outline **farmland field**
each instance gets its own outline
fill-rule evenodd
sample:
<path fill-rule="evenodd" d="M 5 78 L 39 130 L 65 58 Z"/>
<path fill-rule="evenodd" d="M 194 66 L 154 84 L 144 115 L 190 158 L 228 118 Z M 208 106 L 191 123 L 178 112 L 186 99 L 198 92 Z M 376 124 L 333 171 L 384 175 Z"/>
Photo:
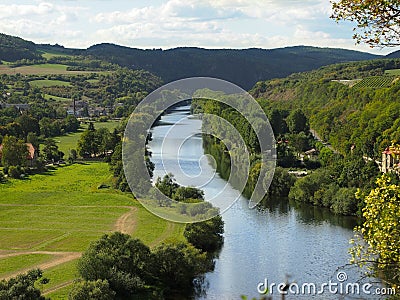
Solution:
<path fill-rule="evenodd" d="M 385 74 L 390 75 L 399 76 L 400 74 L 400 69 L 392 69 L 390 70 L 385 70 Z"/>
<path fill-rule="evenodd" d="M 44 275 L 50 279 L 50 284 L 41 287 L 44 292 L 48 291 L 50 296 L 54 293 L 61 293 L 68 292 L 68 286 L 75 277 L 75 266 L 76 260 L 92 241 L 96 240 L 105 233 L 116 231 L 126 232 L 152 246 L 169 239 L 183 239 L 183 226 L 163 220 L 153 215 L 146 210 L 129 194 L 124 194 L 111 188 L 97 189 L 102 184 L 111 187 L 111 176 L 108 164 L 100 162 L 88 162 L 79 164 L 70 165 L 51 170 L 44 174 L 33 175 L 24 180 L 10 180 L 6 183 L 0 185 L 0 233 L 2 237 L 0 244 L 0 278 L 6 278 L 34 267 L 40 267 L 44 269 Z"/>
<path fill-rule="evenodd" d="M 58 80 L 36 80 L 28 82 L 30 85 L 41 88 L 43 87 L 62 86 L 72 86 L 70 82 Z"/>
<path fill-rule="evenodd" d="M 68 75 L 87 74 L 95 73 L 100 74 L 105 74 L 112 73 L 109 71 L 67 71 L 67 65 L 55 64 L 42 64 L 26 66 L 22 66 L 13 68 L 8 65 L 4 64 L 5 65 L 0 65 L 0 74 L 14 75 L 18 73 L 24 75 L 51 75 L 64 74 Z"/>
<path fill-rule="evenodd" d="M 390 87 L 393 82 L 395 78 L 394 76 L 372 76 L 374 77 L 369 77 L 365 78 L 358 83 L 354 85 L 354 88 L 377 88 Z"/>

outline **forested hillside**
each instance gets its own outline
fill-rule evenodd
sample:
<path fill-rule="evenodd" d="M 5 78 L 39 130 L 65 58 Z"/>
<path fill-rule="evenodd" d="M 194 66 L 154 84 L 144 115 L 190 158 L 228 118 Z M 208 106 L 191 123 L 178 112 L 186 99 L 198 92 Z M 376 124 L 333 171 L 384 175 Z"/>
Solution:
<path fill-rule="evenodd" d="M 103 44 L 95 45 L 86 49 L 69 49 L 59 45 L 40 45 L 18 38 L 2 34 L 0 38 L 0 61 L 14 62 L 22 60 L 35 60 L 35 61 L 56 56 L 79 56 L 111 63 L 132 69 L 143 69 L 149 71 L 162 78 L 164 82 L 168 82 L 188 77 L 203 76 L 220 78 L 235 83 L 248 91 L 257 81 L 285 77 L 295 72 L 300 72 L 312 70 L 322 66 L 342 62 L 368 60 L 381 57 L 372 54 L 349 50 L 329 48 L 322 48 L 302 46 L 272 49 L 213 49 L 191 48 L 178 48 L 166 50 L 157 49 L 145 50 L 120 46 L 112 44 Z"/>
<path fill-rule="evenodd" d="M 36 45 L 32 42 L 26 41 L 20 38 L 6 35 L 0 33 L 0 60 L 10 61 L 14 61 L 22 59 L 35 59 L 40 58 L 40 54 L 36 50 Z"/>
<path fill-rule="evenodd" d="M 295 74 L 283 79 L 277 79 L 257 83 L 251 92 L 267 111 L 273 108 L 290 109 L 301 108 L 310 119 L 311 128 L 315 129 L 324 140 L 328 141 L 343 154 L 347 155 L 354 144 L 353 152 L 377 158 L 381 156 L 381 152 L 394 141 L 400 141 L 400 86 L 399 77 L 400 59 L 385 59 L 379 60 L 340 64 L 321 68 L 318 70 L 305 73 Z"/>

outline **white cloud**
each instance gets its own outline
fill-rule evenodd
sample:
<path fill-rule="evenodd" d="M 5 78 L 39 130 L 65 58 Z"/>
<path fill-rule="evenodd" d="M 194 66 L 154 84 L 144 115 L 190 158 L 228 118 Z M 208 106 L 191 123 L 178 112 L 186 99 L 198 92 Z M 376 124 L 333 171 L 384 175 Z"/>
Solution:
<path fill-rule="evenodd" d="M 88 1 L 42 0 L 29 1 L 25 0 L 14 0 L 14 4 L 0 4 L 0 31 L 44 43 L 59 43 L 69 47 L 88 47 L 95 43 L 110 42 L 140 48 L 169 48 L 179 46 L 198 46 L 210 48 L 245 48 L 254 47 L 271 48 L 302 44 L 306 45 L 354 48 L 361 50 L 371 50 L 364 46 L 355 46 L 351 36 L 351 27 L 340 26 L 328 18 L 332 9 L 329 0 L 173 0 L 140 2 L 136 1 L 117 1 L 92 0 Z M 385 51 L 391 52 L 392 48 Z"/>

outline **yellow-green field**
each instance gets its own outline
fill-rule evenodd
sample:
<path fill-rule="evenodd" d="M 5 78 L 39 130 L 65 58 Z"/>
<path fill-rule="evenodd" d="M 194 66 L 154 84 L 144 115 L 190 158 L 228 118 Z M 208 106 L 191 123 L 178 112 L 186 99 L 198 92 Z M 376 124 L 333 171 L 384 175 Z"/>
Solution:
<path fill-rule="evenodd" d="M 0 66 L 0 74 L 14 75 L 18 73 L 24 75 L 47 75 L 68 74 L 72 75 L 81 74 L 89 74 L 93 73 L 106 74 L 111 72 L 109 71 L 67 71 L 67 65 L 55 64 L 40 64 L 27 66 L 23 66 L 12 68 L 10 65 L 4 64 Z"/>
<path fill-rule="evenodd" d="M 33 80 L 35 81 L 31 81 L 28 83 L 32 86 L 41 88 L 43 87 L 62 86 L 71 86 L 73 85 L 69 82 L 58 80 Z"/>
<path fill-rule="evenodd" d="M 122 231 L 140 239 L 151 247 L 167 240 L 183 240 L 183 225 L 168 222 L 153 215 L 143 208 L 131 195 L 119 192 L 111 188 L 103 189 L 97 189 L 102 183 L 111 187 L 112 181 L 108 164 L 100 162 L 88 162 L 58 168 L 49 171 L 45 174 L 34 175 L 24 180 L 10 180 L 4 184 L 0 184 L 0 233 L 2 237 L 0 241 L 0 278 L 7 278 L 35 267 L 44 268 L 44 275 L 50 279 L 50 283 L 40 287 L 46 295 L 54 299 L 66 299 L 72 281 L 76 276 L 75 263 L 78 258 L 91 242 L 97 239 L 105 233 L 116 231 Z"/>

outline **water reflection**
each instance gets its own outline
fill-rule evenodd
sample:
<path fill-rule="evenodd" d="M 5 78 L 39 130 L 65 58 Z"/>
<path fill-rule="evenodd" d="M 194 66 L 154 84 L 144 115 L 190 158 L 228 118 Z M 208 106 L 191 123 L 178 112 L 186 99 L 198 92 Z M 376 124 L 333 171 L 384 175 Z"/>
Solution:
<path fill-rule="evenodd" d="M 259 297 L 257 290 L 257 285 L 266 278 L 271 282 L 279 283 L 285 281 L 287 276 L 292 280 L 299 283 L 308 282 L 323 283 L 335 278 L 339 267 L 346 265 L 350 258 L 348 253 L 349 241 L 353 236 L 353 228 L 357 223 L 357 219 L 333 214 L 328 210 L 302 204 L 298 205 L 283 198 L 275 198 L 265 203 L 257 209 L 250 210 L 246 199 L 239 197 L 238 201 L 222 215 L 225 222 L 225 243 L 215 264 L 215 270 L 205 275 L 201 284 L 202 288 L 197 291 L 196 299 L 240 299 L 240 295 L 246 295 L 250 297 Z M 152 159 L 156 167 L 155 176 L 162 176 L 163 172 L 159 159 L 163 138 L 168 130 L 169 124 L 173 124 L 189 114 L 189 107 L 185 109 L 175 110 L 171 113 L 162 117 L 159 125 L 153 128 L 153 139 L 151 146 L 153 153 Z M 192 163 L 204 154 L 201 138 L 198 134 L 185 142 L 185 146 L 179 154 L 179 158 L 181 166 L 187 174 L 199 174 L 199 164 Z M 204 188 L 206 200 L 217 192 L 226 187 L 226 182 L 216 174 L 215 180 Z M 182 126 L 190 126 L 188 130 L 194 133 L 200 133 L 201 121 L 197 119 L 187 119 Z M 319 296 L 288 297 L 285 299 L 339 299 L 338 295 L 327 295 Z M 350 269 L 347 274 L 350 281 L 357 281 L 360 277 L 356 269 Z M 204 174 L 214 173 L 214 169 L 209 165 L 202 166 Z M 240 196 L 232 187 L 228 186 L 229 191 L 228 196 L 234 198 Z M 281 299 L 276 294 L 273 299 Z M 175 137 L 178 143 L 179 134 Z"/>

